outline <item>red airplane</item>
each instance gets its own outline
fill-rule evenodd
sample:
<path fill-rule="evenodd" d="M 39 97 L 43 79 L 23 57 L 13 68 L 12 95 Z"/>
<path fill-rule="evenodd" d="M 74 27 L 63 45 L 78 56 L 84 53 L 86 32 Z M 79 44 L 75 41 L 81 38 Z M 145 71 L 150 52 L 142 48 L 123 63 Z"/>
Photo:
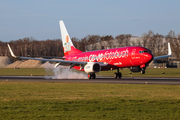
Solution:
<path fill-rule="evenodd" d="M 169 42 L 168 45 L 168 55 L 153 57 L 153 55 L 150 50 L 146 48 L 138 46 L 132 46 L 117 48 L 100 50 L 85 52 L 83 52 L 75 48 L 70 38 L 63 21 L 59 21 L 63 45 L 64 55 L 60 60 L 58 56 L 58 59 L 49 59 L 39 58 L 27 57 L 15 56 L 10 47 L 8 43 L 8 47 L 12 56 L 16 58 L 25 59 L 39 60 L 44 61 L 48 61 L 51 63 L 55 63 L 54 69 L 60 65 L 69 66 L 69 69 L 73 68 L 74 69 L 82 71 L 88 73 L 88 78 L 91 79 L 95 79 L 96 78 L 96 74 L 95 73 L 102 71 L 112 70 L 116 69 L 117 71 L 114 75 L 115 78 L 121 78 L 122 76 L 121 72 L 119 72 L 120 67 L 121 68 L 128 68 L 133 72 L 140 72 L 144 75 L 146 68 L 151 61 L 154 60 L 170 57 L 172 53 L 171 50 Z"/>

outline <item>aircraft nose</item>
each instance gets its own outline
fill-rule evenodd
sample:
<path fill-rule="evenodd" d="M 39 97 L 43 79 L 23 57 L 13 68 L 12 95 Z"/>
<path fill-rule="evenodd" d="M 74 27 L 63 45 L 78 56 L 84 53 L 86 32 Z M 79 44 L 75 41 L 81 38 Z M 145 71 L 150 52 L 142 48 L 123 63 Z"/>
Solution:
<path fill-rule="evenodd" d="M 148 53 L 150 54 L 146 54 L 146 57 L 150 63 L 152 61 L 154 57 L 152 53 Z"/>

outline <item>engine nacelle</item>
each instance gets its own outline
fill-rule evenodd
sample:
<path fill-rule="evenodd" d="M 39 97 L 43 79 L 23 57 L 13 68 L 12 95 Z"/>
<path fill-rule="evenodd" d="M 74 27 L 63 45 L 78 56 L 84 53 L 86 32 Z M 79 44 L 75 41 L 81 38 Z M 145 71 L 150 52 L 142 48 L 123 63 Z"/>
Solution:
<path fill-rule="evenodd" d="M 134 67 L 130 67 L 130 70 L 133 72 L 140 72 L 141 70 L 140 66 L 136 66 Z"/>
<path fill-rule="evenodd" d="M 100 71 L 101 69 L 101 67 L 99 63 L 94 62 L 91 62 L 87 63 L 84 67 L 84 71 L 87 73 L 95 73 Z"/>

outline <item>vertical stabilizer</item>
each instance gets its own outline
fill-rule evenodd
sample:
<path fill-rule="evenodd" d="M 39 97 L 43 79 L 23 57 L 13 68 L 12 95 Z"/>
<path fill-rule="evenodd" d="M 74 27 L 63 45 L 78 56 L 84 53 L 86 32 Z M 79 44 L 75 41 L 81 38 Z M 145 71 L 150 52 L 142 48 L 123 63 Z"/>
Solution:
<path fill-rule="evenodd" d="M 81 53 L 82 51 L 79 50 L 75 48 L 71 40 L 66 28 L 63 21 L 61 21 L 63 20 L 59 21 L 60 28 L 62 40 L 64 53 L 65 56 L 70 55 Z"/>

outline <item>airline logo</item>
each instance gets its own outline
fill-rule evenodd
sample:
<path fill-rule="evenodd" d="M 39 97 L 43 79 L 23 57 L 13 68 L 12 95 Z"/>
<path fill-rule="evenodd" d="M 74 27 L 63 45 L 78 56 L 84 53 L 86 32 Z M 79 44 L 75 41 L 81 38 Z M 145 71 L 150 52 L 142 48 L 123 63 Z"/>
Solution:
<path fill-rule="evenodd" d="M 79 57 L 78 60 L 79 61 L 86 60 L 84 61 L 89 60 L 90 62 L 97 61 L 101 61 L 103 59 L 109 60 L 112 59 L 123 58 L 127 58 L 129 56 L 129 52 L 128 48 L 125 50 L 121 51 L 115 50 L 117 51 L 107 51 L 103 53 L 93 54 L 91 54 L 88 56 Z M 117 63 L 120 64 L 122 63 Z"/>
<path fill-rule="evenodd" d="M 66 40 L 64 44 L 64 51 L 65 53 L 69 51 L 71 51 L 71 43 L 69 41 L 69 36 L 67 34 L 66 39 Z"/>

